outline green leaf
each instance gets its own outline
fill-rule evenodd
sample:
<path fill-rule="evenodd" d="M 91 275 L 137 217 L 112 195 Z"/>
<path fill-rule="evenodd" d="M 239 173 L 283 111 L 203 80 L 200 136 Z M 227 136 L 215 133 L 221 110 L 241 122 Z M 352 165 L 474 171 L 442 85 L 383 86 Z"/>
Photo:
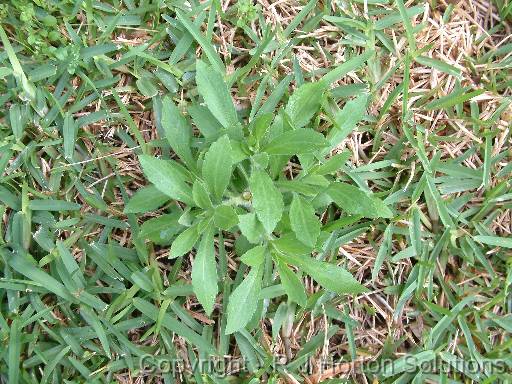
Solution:
<path fill-rule="evenodd" d="M 197 227 L 198 226 L 193 226 L 180 233 L 172 243 L 169 256 L 171 258 L 176 258 L 181 256 L 188 252 L 193 248 L 199 237 L 199 233 Z"/>
<path fill-rule="evenodd" d="M 212 207 L 212 202 L 210 198 L 209 194 L 203 182 L 199 180 L 195 180 L 193 184 L 192 193 L 195 204 L 199 207 L 203 209 L 208 209 Z"/>
<path fill-rule="evenodd" d="M 14 254 L 13 256 L 7 258 L 9 265 L 15 270 L 35 282 L 39 284 L 47 290 L 55 294 L 68 301 L 73 302 L 77 301 L 65 286 L 54 278 L 27 260 L 27 258 L 19 254 Z"/>
<path fill-rule="evenodd" d="M 196 80 L 199 92 L 211 112 L 224 128 L 229 128 L 234 125 L 238 124 L 238 117 L 230 94 L 226 84 L 220 73 L 200 60 L 196 61 Z"/>
<path fill-rule="evenodd" d="M 264 246 L 257 246 L 252 248 L 243 254 L 240 258 L 241 261 L 247 265 L 254 267 L 260 265 L 264 262 L 265 258 L 266 247 Z"/>
<path fill-rule="evenodd" d="M 376 280 L 379 272 L 385 260 L 389 255 L 391 247 L 392 233 L 393 227 L 391 223 L 387 227 L 383 235 L 383 239 L 378 251 L 374 264 L 372 271 L 372 283 Z"/>
<path fill-rule="evenodd" d="M 375 22 L 375 30 L 382 30 L 390 27 L 401 22 L 402 18 L 400 12 L 394 12 L 390 14 L 381 18 Z M 425 11 L 425 4 L 421 4 L 416 6 L 412 7 L 406 9 L 406 17 L 411 18 Z"/>
<path fill-rule="evenodd" d="M 446 109 L 465 102 L 470 100 L 475 97 L 479 96 L 481 94 L 486 91 L 484 89 L 480 89 L 469 92 L 467 88 L 463 88 L 452 93 L 434 100 L 423 107 L 427 110 L 442 109 Z"/>
<path fill-rule="evenodd" d="M 249 185 L 252 195 L 252 203 L 257 216 L 267 233 L 271 233 L 281 218 L 284 206 L 282 195 L 275 186 L 271 178 L 263 171 L 257 170 L 250 176 Z"/>
<path fill-rule="evenodd" d="M 76 138 L 76 125 L 71 114 L 68 113 L 64 118 L 63 127 L 62 126 L 63 136 L 63 140 L 64 156 L 67 160 L 71 161 L 73 160 L 74 150 Z"/>
<path fill-rule="evenodd" d="M 375 196 L 369 195 L 352 185 L 340 182 L 334 183 L 328 188 L 327 193 L 330 197 L 338 206 L 349 214 L 360 215 L 370 218 L 391 218 L 393 215 L 389 208 L 379 199 Z"/>
<path fill-rule="evenodd" d="M 187 110 L 187 111 L 191 116 L 196 126 L 204 137 L 209 140 L 213 140 L 218 137 L 220 132 L 222 132 L 223 126 L 215 118 L 208 108 L 204 106 L 196 104 L 189 104 Z"/>
<path fill-rule="evenodd" d="M 309 13 L 316 7 L 318 2 L 314 0 L 311 0 L 305 4 L 300 11 L 296 14 L 283 32 L 283 38 L 286 39 L 293 33 L 296 31 L 300 24 Z"/>
<path fill-rule="evenodd" d="M 239 221 L 236 212 L 233 207 L 225 205 L 220 205 L 215 208 L 214 215 L 214 220 L 215 226 L 224 230 L 228 230 L 237 225 Z"/>
<path fill-rule="evenodd" d="M 20 211 L 21 209 L 21 197 L 16 194 L 13 193 L 8 189 L 2 186 L 0 186 L 0 201 L 4 204 L 11 208 L 15 211 Z"/>
<path fill-rule="evenodd" d="M 322 100 L 323 93 L 326 88 L 326 84 L 322 82 L 316 82 L 314 83 L 306 83 L 299 87 L 290 97 L 286 106 L 285 111 L 290 118 L 292 123 L 295 128 L 303 128 L 319 110 Z"/>
<path fill-rule="evenodd" d="M 321 175 L 325 175 L 329 174 L 334 173 L 342 167 L 347 161 L 351 155 L 351 152 L 345 151 L 330 157 L 326 162 L 320 165 L 312 171 L 316 174 Z"/>
<path fill-rule="evenodd" d="M 138 190 L 130 199 L 126 205 L 124 211 L 122 211 L 126 214 L 133 213 L 143 213 L 152 211 L 157 209 L 169 200 L 169 197 L 153 185 L 149 185 L 151 186 L 144 187 Z"/>
<path fill-rule="evenodd" d="M 200 242 L 192 268 L 192 283 L 194 292 L 199 302 L 203 307 L 207 315 L 210 316 L 213 310 L 217 293 L 218 293 L 217 274 L 217 267 L 215 258 L 215 254 L 213 232 L 210 227 L 203 236 Z"/>
<path fill-rule="evenodd" d="M 495 323 L 505 330 L 510 333 L 512 333 L 512 315 L 508 314 L 504 316 L 496 316 L 494 313 L 490 312 L 487 316 Z"/>
<path fill-rule="evenodd" d="M 216 71 L 220 73 L 225 73 L 225 69 L 222 61 L 216 51 L 212 42 L 205 38 L 197 27 L 179 10 L 176 10 L 176 14 L 179 20 L 187 30 L 200 45 L 204 51 L 210 62 L 214 66 Z"/>
<path fill-rule="evenodd" d="M 421 228 L 420 209 L 417 207 L 412 207 L 412 216 L 410 220 L 409 233 L 410 243 L 413 248 L 415 252 L 415 255 L 420 256 L 422 253 L 422 249 L 424 244 L 422 241 Z"/>
<path fill-rule="evenodd" d="M 154 288 L 151 280 L 147 275 L 147 274 L 140 270 L 133 272 L 130 276 L 131 280 L 139 287 L 144 290 L 148 292 L 153 292 Z"/>
<path fill-rule="evenodd" d="M 255 244 L 259 243 L 262 237 L 265 233 L 265 229 L 263 227 L 261 223 L 257 218 L 255 212 L 237 216 L 239 221 L 238 225 L 242 234 L 246 237 L 249 242 Z"/>
<path fill-rule="evenodd" d="M 14 72 L 9 68 L 5 67 L 0 67 L 0 79 L 2 79 L 9 75 L 10 75 Z"/>
<path fill-rule="evenodd" d="M 20 366 L 21 344 L 21 328 L 20 319 L 17 317 L 13 319 L 10 328 L 8 348 L 7 353 L 8 351 L 8 373 L 9 383 L 17 384 L 19 382 Z"/>
<path fill-rule="evenodd" d="M 326 289 L 330 290 L 339 294 L 359 294 L 368 290 L 358 282 L 348 271 L 343 268 L 333 264 L 325 262 L 322 262 L 310 257 L 304 257 L 286 254 L 281 254 L 277 256 L 285 262 L 296 266 L 300 268 Z"/>
<path fill-rule="evenodd" d="M 12 217 L 12 222 L 10 228 L 12 242 L 21 246 L 26 250 L 29 248 L 32 236 L 31 231 L 31 224 L 29 220 L 29 214 L 21 211 L 15 213 Z"/>
<path fill-rule="evenodd" d="M 203 337 L 195 332 L 186 325 L 180 322 L 168 314 L 164 314 L 161 321 L 161 325 L 180 336 L 184 338 L 190 343 L 198 347 L 211 354 L 216 354 L 215 348 Z M 157 307 L 142 299 L 138 298 L 134 298 L 133 301 L 134 306 L 143 314 L 156 322 L 159 316 L 159 311 Z"/>
<path fill-rule="evenodd" d="M 416 50 L 416 41 L 415 39 L 411 21 L 404 4 L 404 0 L 395 0 L 395 2 L 399 10 L 406 33 L 407 39 L 411 50 L 414 51 Z"/>
<path fill-rule="evenodd" d="M 227 310 L 227 322 L 225 334 L 231 334 L 244 328 L 252 318 L 257 308 L 259 300 L 259 295 L 261 288 L 263 269 L 261 265 L 256 267 L 253 267 L 249 273 L 236 289 L 230 294 Z"/>
<path fill-rule="evenodd" d="M 442 72 L 447 73 L 458 78 L 461 78 L 461 71 L 457 68 L 445 62 L 425 56 L 419 56 L 414 59 L 420 64 L 434 68 Z"/>
<path fill-rule="evenodd" d="M 512 248 L 512 237 L 507 237 L 509 238 L 504 237 L 494 236 L 480 235 L 476 235 L 478 236 L 474 236 L 474 240 L 484 244 L 500 247 L 507 248 Z"/>
<path fill-rule="evenodd" d="M 295 302 L 300 305 L 304 307 L 306 305 L 307 299 L 303 284 L 297 275 L 284 263 L 277 259 L 276 262 L 281 282 L 290 300 Z"/>
<path fill-rule="evenodd" d="M 139 238 L 148 239 L 157 244 L 168 244 L 170 241 L 180 229 L 181 227 L 178 223 L 179 215 L 175 213 L 173 214 L 166 214 L 155 217 L 143 223 L 140 229 Z"/>
<path fill-rule="evenodd" d="M 158 89 L 151 78 L 146 76 L 143 76 L 136 80 L 136 84 L 138 88 L 142 94 L 143 95 L 149 98 L 151 98 L 157 95 L 158 93 Z"/>
<path fill-rule="evenodd" d="M 166 138 L 174 152 L 191 168 L 195 168 L 195 163 L 192 155 L 191 148 L 192 128 L 176 106 L 172 98 L 167 96 L 162 101 L 161 124 L 166 136 Z"/>
<path fill-rule="evenodd" d="M 311 129 L 297 129 L 295 130 L 287 131 L 277 136 L 269 143 L 262 148 L 262 151 L 272 155 L 289 155 L 313 153 L 328 146 L 328 142 L 322 134 Z"/>
<path fill-rule="evenodd" d="M 267 132 L 274 118 L 274 113 L 265 113 L 267 114 L 262 114 L 256 117 L 251 123 L 248 128 L 250 132 L 250 138 L 248 142 L 258 144 Z"/>
<path fill-rule="evenodd" d="M 93 328 L 95 333 L 100 341 L 101 344 L 105 352 L 109 358 L 111 357 L 110 346 L 105 330 L 98 317 L 94 312 L 85 306 L 80 306 L 80 314 L 89 325 Z"/>
<path fill-rule="evenodd" d="M 36 89 L 34 85 L 28 80 L 25 74 L 13 48 L 2 26 L 0 24 L 0 38 L 2 41 L 4 47 L 3 50 L 7 55 L 11 64 L 14 76 L 23 89 L 25 93 L 20 96 L 24 99 L 28 99 L 34 101 L 36 97 Z"/>
<path fill-rule="evenodd" d="M 430 350 L 426 350 L 415 354 L 409 354 L 406 356 L 401 357 L 395 360 L 390 364 L 385 366 L 381 373 L 383 377 L 395 376 L 404 372 L 415 372 L 418 368 L 422 366 L 422 363 L 427 363 L 430 361 L 435 359 L 437 355 L 434 351 Z M 405 357 L 409 357 L 408 359 Z"/>
<path fill-rule="evenodd" d="M 221 199 L 230 181 L 232 170 L 231 150 L 229 138 L 227 136 L 223 136 L 211 145 L 208 151 L 205 155 L 202 168 L 202 174 L 211 192 L 217 200 Z"/>
<path fill-rule="evenodd" d="M 44 200 L 31 200 L 29 203 L 29 208 L 34 211 L 68 211 L 79 210 L 82 206 L 79 204 L 61 200 L 46 199 Z"/>
<path fill-rule="evenodd" d="M 328 137 L 331 147 L 335 147 L 340 143 L 353 131 L 356 126 L 356 124 L 362 120 L 366 112 L 366 108 L 368 103 L 369 95 L 364 93 L 349 101 L 345 105 L 335 116 L 335 128 L 330 131 Z"/>
<path fill-rule="evenodd" d="M 320 233 L 320 229 L 321 225 L 313 207 L 308 201 L 296 194 L 294 194 L 289 213 L 290 222 L 292 230 L 294 231 L 298 240 L 311 247 L 315 246 L 318 237 Z"/>
<path fill-rule="evenodd" d="M 182 173 L 178 170 L 175 162 L 171 160 L 165 160 L 154 158 L 148 155 L 140 155 L 139 160 L 143 169 L 144 173 L 150 182 L 160 191 L 170 197 L 188 204 L 193 205 L 193 201 L 191 188 L 187 183 Z"/>
<path fill-rule="evenodd" d="M 270 158 L 268 154 L 264 152 L 261 152 L 251 156 L 251 163 L 254 168 L 259 169 L 264 169 L 268 167 Z"/>
<path fill-rule="evenodd" d="M 320 80 L 321 83 L 325 84 L 326 87 L 335 81 L 341 78 L 350 72 L 354 71 L 360 67 L 376 53 L 373 49 L 368 49 L 360 55 L 351 58 L 330 71 L 323 76 Z"/>
<path fill-rule="evenodd" d="M 268 113 L 273 113 L 276 107 L 281 100 L 283 96 L 288 89 L 293 76 L 290 74 L 285 77 L 274 87 L 272 92 L 267 99 L 257 111 L 257 116 Z"/>
<path fill-rule="evenodd" d="M 58 364 L 60 364 L 63 360 L 66 354 L 71 350 L 71 345 L 70 347 L 69 345 L 65 347 L 57 354 L 54 357 L 45 367 L 43 371 L 43 374 L 41 379 L 40 384 L 45 384 L 47 383 L 50 376 Z"/>
<path fill-rule="evenodd" d="M 301 255 L 308 255 L 313 251 L 312 247 L 307 246 L 303 243 L 298 240 L 294 233 L 289 232 L 283 235 L 278 239 L 272 240 L 271 244 L 278 252 L 286 254 Z"/>

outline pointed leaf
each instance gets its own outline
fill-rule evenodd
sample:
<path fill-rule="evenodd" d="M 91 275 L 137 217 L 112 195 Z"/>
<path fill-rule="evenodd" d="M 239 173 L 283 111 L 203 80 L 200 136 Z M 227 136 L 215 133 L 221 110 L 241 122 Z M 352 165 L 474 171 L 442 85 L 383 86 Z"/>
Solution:
<path fill-rule="evenodd" d="M 341 143 L 354 129 L 358 123 L 362 120 L 366 112 L 366 108 L 369 98 L 369 94 L 363 93 L 354 99 L 347 102 L 343 108 L 336 114 L 335 119 L 336 124 L 334 129 L 329 132 L 328 139 L 330 141 L 331 147 L 334 147 Z"/>
<path fill-rule="evenodd" d="M 255 212 L 237 216 L 239 221 L 238 225 L 242 234 L 246 237 L 249 242 L 255 244 L 260 242 L 260 240 L 265 233 L 265 230 L 262 225 L 257 218 Z"/>
<path fill-rule="evenodd" d="M 279 260 L 277 260 L 277 266 L 281 282 L 290 300 L 293 301 L 302 306 L 306 306 L 307 298 L 303 284 L 299 278 L 286 264 Z"/>
<path fill-rule="evenodd" d="M 251 175 L 249 184 L 252 194 L 252 201 L 257 217 L 261 222 L 267 233 L 271 233 L 281 218 L 284 206 L 283 199 L 280 191 L 275 186 L 271 178 L 264 171 L 258 170 Z"/>
<path fill-rule="evenodd" d="M 318 237 L 320 233 L 320 229 L 321 225 L 313 207 L 308 201 L 296 194 L 294 194 L 289 213 L 291 227 L 295 233 L 298 240 L 311 247 L 315 246 Z"/>
<path fill-rule="evenodd" d="M 367 289 L 363 286 L 345 269 L 334 264 L 319 261 L 310 257 L 304 257 L 292 255 L 286 255 L 282 254 L 278 257 L 285 262 L 299 267 L 325 288 L 341 295 L 344 294 L 355 294 L 365 292 Z"/>
<path fill-rule="evenodd" d="M 158 93 L 158 89 L 154 83 L 152 79 L 146 76 L 143 76 L 136 80 L 136 84 L 139 90 L 142 94 L 143 95 L 149 98 L 151 98 L 157 95 Z"/>
<path fill-rule="evenodd" d="M 143 223 L 140 228 L 139 237 L 143 239 L 148 239 L 157 244 L 168 244 L 174 236 L 182 227 L 178 224 L 179 216 L 175 213 L 173 214 L 165 214 L 150 219 Z"/>
<path fill-rule="evenodd" d="M 192 166 L 195 164 L 191 151 L 191 146 L 192 128 L 176 106 L 171 97 L 165 97 L 162 102 L 162 111 L 161 124 L 167 140 L 174 151 L 187 165 Z"/>
<path fill-rule="evenodd" d="M 171 246 L 169 257 L 172 258 L 176 258 L 181 256 L 188 252 L 193 248 L 199 237 L 199 233 L 197 229 L 197 226 L 193 226 L 180 233 L 173 242 Z"/>
<path fill-rule="evenodd" d="M 17 317 L 12 320 L 10 328 L 8 350 L 7 349 L 8 357 L 8 382 L 17 384 L 19 382 L 20 370 L 21 341 L 21 325 L 20 319 Z"/>
<path fill-rule="evenodd" d="M 71 114 L 67 113 L 65 116 L 62 129 L 63 133 L 63 137 L 64 157 L 70 161 L 74 160 L 73 159 L 74 150 L 76 138 L 76 125 Z"/>
<path fill-rule="evenodd" d="M 272 155 L 289 155 L 313 153 L 328 146 L 328 142 L 322 134 L 311 129 L 297 129 L 295 130 L 287 131 L 275 137 L 272 141 L 262 148 L 262 151 Z"/>
<path fill-rule="evenodd" d="M 178 9 L 177 8 L 176 13 L 178 19 L 192 36 L 199 44 L 202 48 L 204 52 L 215 69 L 217 71 L 220 73 L 224 73 L 225 69 L 221 59 L 215 49 L 213 44 L 204 36 L 196 25 L 189 20 L 187 16 Z"/>
<path fill-rule="evenodd" d="M 76 299 L 63 284 L 37 266 L 32 263 L 25 257 L 19 254 L 16 254 L 12 257 L 8 257 L 7 260 L 10 266 L 16 271 L 42 286 L 47 290 L 70 302 L 76 302 Z"/>
<path fill-rule="evenodd" d="M 360 215 L 370 218 L 391 218 L 393 215 L 389 208 L 379 199 L 375 196 L 369 195 L 362 191 L 358 188 L 349 184 L 338 182 L 333 184 L 328 188 L 327 193 L 338 206 L 349 214 Z"/>
<path fill-rule="evenodd" d="M 200 242 L 192 268 L 192 283 L 194 292 L 199 302 L 203 307 L 208 317 L 212 313 L 218 291 L 217 276 L 217 266 L 215 258 L 215 253 L 213 233 L 212 229 L 210 227 L 203 236 Z"/>
<path fill-rule="evenodd" d="M 225 205 L 220 205 L 215 208 L 214 217 L 214 222 L 217 227 L 227 231 L 233 227 L 238 224 L 238 217 L 233 207 Z"/>
<path fill-rule="evenodd" d="M 202 336 L 196 333 L 185 324 L 177 320 L 166 313 L 162 316 L 161 325 L 164 327 L 184 338 L 190 343 L 212 354 L 216 353 L 215 348 Z M 133 301 L 134 306 L 142 313 L 154 321 L 157 321 L 159 317 L 159 309 L 147 301 L 139 298 L 134 298 Z"/>
<path fill-rule="evenodd" d="M 476 235 L 478 236 L 474 236 L 474 240 L 484 244 L 500 247 L 507 248 L 512 248 L 512 237 L 486 236 L 488 235 Z"/>
<path fill-rule="evenodd" d="M 187 111 L 191 116 L 196 126 L 204 137 L 209 140 L 215 139 L 223 129 L 222 125 L 216 120 L 215 116 L 211 113 L 209 109 L 204 106 L 196 104 L 191 104 L 187 106 Z"/>
<path fill-rule="evenodd" d="M 199 92 L 204 99 L 205 102 L 211 112 L 220 123 L 226 128 L 236 125 L 238 122 L 238 117 L 230 94 L 226 84 L 220 73 L 200 60 L 196 61 L 196 80 Z"/>
<path fill-rule="evenodd" d="M 37 199 L 29 201 L 29 209 L 36 211 L 63 211 L 68 210 L 70 211 L 75 210 L 79 210 L 82 206 L 79 204 L 62 200 L 44 199 Z"/>
<path fill-rule="evenodd" d="M 350 72 L 355 70 L 362 66 L 369 58 L 375 54 L 375 51 L 372 49 L 368 49 L 360 55 L 351 58 L 345 62 L 341 64 L 327 73 L 319 81 L 327 86 L 341 78 Z"/>
<path fill-rule="evenodd" d="M 80 306 L 80 314 L 89 325 L 93 328 L 95 333 L 100 341 L 101 344 L 105 352 L 110 359 L 111 356 L 110 349 L 110 345 L 104 328 L 100 320 L 96 314 L 91 310 L 84 306 Z"/>
<path fill-rule="evenodd" d="M 225 333 L 227 334 L 231 334 L 244 328 L 252 318 L 257 309 L 261 287 L 262 273 L 263 269 L 260 265 L 256 267 L 253 267 L 249 273 L 241 283 L 232 293 L 229 298 L 227 313 L 227 323 Z"/>
<path fill-rule="evenodd" d="M 290 232 L 284 234 L 279 238 L 271 241 L 272 246 L 280 253 L 296 255 L 308 255 L 313 251 L 312 247 L 307 246 L 303 243 L 298 240 L 294 233 Z"/>
<path fill-rule="evenodd" d="M 231 150 L 229 138 L 227 136 L 223 136 L 211 145 L 208 151 L 205 155 L 202 170 L 202 174 L 211 192 L 217 200 L 221 199 L 230 181 L 232 170 Z"/>
<path fill-rule="evenodd" d="M 204 209 L 208 209 L 212 207 L 212 203 L 206 187 L 203 182 L 199 180 L 195 180 L 193 184 L 192 192 L 194 201 L 197 206 Z"/>
<path fill-rule="evenodd" d="M 246 252 L 241 256 L 240 260 L 247 265 L 255 267 L 256 266 L 260 265 L 264 262 L 265 258 L 265 254 L 266 248 L 265 246 L 257 246 L 252 248 Z"/>
<path fill-rule="evenodd" d="M 161 206 L 169 200 L 169 197 L 153 185 L 148 186 L 140 189 L 133 195 L 125 206 L 124 213 L 141 213 L 153 211 Z"/>
<path fill-rule="evenodd" d="M 285 111 L 290 118 L 294 127 L 297 128 L 303 128 L 319 110 L 322 100 L 323 93 L 326 88 L 326 84 L 322 82 L 316 82 L 314 83 L 306 83 L 299 87 L 291 96 L 286 106 Z"/>
<path fill-rule="evenodd" d="M 389 255 L 391 247 L 392 232 L 393 228 L 392 224 L 389 224 L 384 233 L 382 242 L 379 248 L 374 264 L 372 271 L 372 282 L 376 280 L 379 272 L 385 260 Z"/>
<path fill-rule="evenodd" d="M 140 155 L 139 160 L 143 169 L 144 173 L 150 182 L 153 183 L 156 188 L 171 198 L 193 205 L 192 192 L 190 186 L 187 184 L 183 175 L 177 168 L 174 161 L 158 159 L 147 155 Z"/>

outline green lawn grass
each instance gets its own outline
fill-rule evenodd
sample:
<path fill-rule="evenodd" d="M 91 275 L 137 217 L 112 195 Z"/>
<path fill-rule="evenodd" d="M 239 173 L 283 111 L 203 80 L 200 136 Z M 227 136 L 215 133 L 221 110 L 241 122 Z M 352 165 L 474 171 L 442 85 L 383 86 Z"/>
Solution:
<path fill-rule="evenodd" d="M 0 383 L 256 383 L 261 382 L 484 383 L 511 382 L 512 353 L 512 278 L 511 91 L 512 85 L 510 25 L 512 2 L 496 0 L 487 18 L 464 2 L 383 0 L 251 2 L 144 0 L 25 1 L 11 0 L 0 4 L 0 171 Z"/>

